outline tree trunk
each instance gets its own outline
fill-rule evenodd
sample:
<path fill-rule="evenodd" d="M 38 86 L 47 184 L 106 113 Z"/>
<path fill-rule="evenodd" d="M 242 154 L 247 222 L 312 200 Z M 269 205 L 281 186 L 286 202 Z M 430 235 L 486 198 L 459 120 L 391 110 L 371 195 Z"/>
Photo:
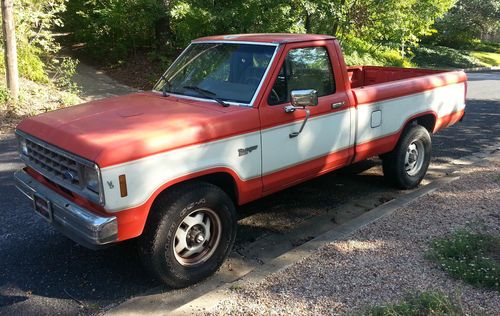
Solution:
<path fill-rule="evenodd" d="M 173 34 L 170 23 L 170 18 L 171 0 L 159 0 L 160 5 L 162 6 L 165 11 L 163 16 L 156 21 L 154 26 L 155 30 L 156 48 L 160 50 L 163 48 L 171 48 Z"/>
<path fill-rule="evenodd" d="M 15 31 L 13 11 L 13 0 L 1 0 L 2 4 L 2 14 L 4 42 L 5 64 L 6 69 L 7 85 L 12 98 L 16 101 L 18 99 L 19 91 L 19 80 L 17 59 L 17 55 Z"/>
<path fill-rule="evenodd" d="M 333 25 L 332 30 L 332 34 L 333 36 L 337 36 L 337 34 L 340 22 L 339 20 L 336 20 Z M 343 6 L 344 7 L 346 0 L 340 0 L 339 6 L 340 10 L 344 11 L 343 10 Z"/>
<path fill-rule="evenodd" d="M 311 17 L 310 13 L 306 11 L 305 22 L 305 29 L 307 34 L 312 33 L 311 24 Z"/>

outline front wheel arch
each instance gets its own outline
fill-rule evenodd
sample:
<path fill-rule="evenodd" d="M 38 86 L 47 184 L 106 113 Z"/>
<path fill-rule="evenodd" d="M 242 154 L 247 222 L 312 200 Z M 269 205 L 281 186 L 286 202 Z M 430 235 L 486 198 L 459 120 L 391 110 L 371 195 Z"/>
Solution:
<path fill-rule="evenodd" d="M 138 250 L 145 267 L 155 277 L 170 286 L 176 288 L 186 287 L 202 280 L 214 273 L 222 264 L 233 246 L 236 234 L 236 214 L 234 205 L 226 193 L 216 186 L 205 182 L 186 182 L 160 194 L 153 205 L 142 235 L 138 239 Z M 176 253 L 176 244 L 177 232 L 185 220 L 191 213 L 205 210 L 216 212 L 220 225 L 220 241 L 217 242 L 216 247 L 206 260 L 196 261 L 197 252 L 193 254 L 192 260 L 197 262 L 190 262 L 188 258 L 184 261 L 178 259 L 178 255 L 184 256 L 180 253 Z M 193 226 L 187 227 L 185 237 L 188 238 L 190 233 L 197 225 L 193 224 Z M 216 236 L 214 232 L 209 235 Z"/>

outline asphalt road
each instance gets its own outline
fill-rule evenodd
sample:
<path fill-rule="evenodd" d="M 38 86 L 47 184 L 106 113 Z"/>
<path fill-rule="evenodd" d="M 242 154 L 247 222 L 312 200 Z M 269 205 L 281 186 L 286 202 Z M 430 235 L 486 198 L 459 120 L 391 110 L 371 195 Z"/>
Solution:
<path fill-rule="evenodd" d="M 101 251 L 93 252 L 77 245 L 55 231 L 42 219 L 33 213 L 30 202 L 15 189 L 11 174 L 22 165 L 18 162 L 14 138 L 11 136 L 0 140 L 0 213 L 2 217 L 0 228 L 0 314 L 18 315 L 94 314 L 104 307 L 151 290 L 169 292 L 144 272 L 131 242 Z M 365 174 L 339 173 L 324 176 L 241 208 L 239 243 L 243 244 L 268 231 L 278 231 L 292 227 L 304 217 L 313 216 L 355 197 L 380 190 L 391 191 L 383 182 L 380 173 Z M 500 72 L 470 74 L 467 114 L 463 122 L 445 130 L 434 136 L 433 163 L 438 164 L 477 152 L 489 145 L 500 142 Z"/>

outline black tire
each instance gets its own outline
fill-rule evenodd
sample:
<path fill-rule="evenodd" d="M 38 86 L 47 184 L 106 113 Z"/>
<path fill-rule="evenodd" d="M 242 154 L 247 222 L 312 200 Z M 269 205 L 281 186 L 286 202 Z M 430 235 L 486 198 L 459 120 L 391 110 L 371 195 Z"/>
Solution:
<path fill-rule="evenodd" d="M 412 189 L 418 186 L 426 174 L 430 162 L 432 145 L 430 135 L 425 127 L 418 125 L 411 125 L 406 128 L 397 144 L 395 149 L 391 152 L 381 156 L 383 164 L 383 168 L 384 176 L 387 180 L 398 188 L 403 189 Z M 406 157 L 407 151 L 412 148 L 408 161 Z M 413 158 L 415 158 L 415 165 L 413 165 Z M 419 155 L 415 155 L 415 150 L 418 154 Z M 421 157 L 422 152 L 424 156 Z"/>
<path fill-rule="evenodd" d="M 174 288 L 182 288 L 196 283 L 210 276 L 218 270 L 230 252 L 235 241 L 237 224 L 234 204 L 227 194 L 218 187 L 209 183 L 199 182 L 195 182 L 180 185 L 161 194 L 154 203 L 151 210 L 143 233 L 138 241 L 140 254 L 145 266 L 157 279 Z M 193 259 L 182 258 L 182 252 L 175 252 L 180 239 L 175 236 L 180 232 L 186 231 L 186 245 L 190 242 L 205 249 L 199 254 L 200 258 L 206 250 L 205 257 L 195 260 L 197 255 L 193 255 Z M 187 226 L 186 219 L 193 220 L 201 213 L 212 221 L 208 230 L 213 230 L 210 237 L 205 240 L 201 245 L 196 238 L 188 238 L 193 231 L 198 234 L 207 227 L 198 225 Z M 220 237 L 212 247 L 209 243 L 214 243 L 216 236 Z M 190 251 L 187 246 L 185 252 Z M 215 231 L 217 225 L 220 227 Z"/>

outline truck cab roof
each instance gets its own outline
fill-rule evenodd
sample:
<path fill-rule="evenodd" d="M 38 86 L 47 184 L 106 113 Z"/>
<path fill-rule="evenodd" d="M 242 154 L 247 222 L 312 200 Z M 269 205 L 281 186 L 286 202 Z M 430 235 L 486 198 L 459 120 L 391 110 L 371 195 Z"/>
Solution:
<path fill-rule="evenodd" d="M 221 41 L 228 42 L 244 42 L 267 43 L 279 44 L 296 42 L 300 42 L 320 40 L 331 40 L 336 38 L 328 35 L 308 34 L 302 34 L 280 33 L 256 33 L 254 34 L 241 34 L 221 35 L 204 37 L 193 40 L 194 43 L 199 42 Z"/>

